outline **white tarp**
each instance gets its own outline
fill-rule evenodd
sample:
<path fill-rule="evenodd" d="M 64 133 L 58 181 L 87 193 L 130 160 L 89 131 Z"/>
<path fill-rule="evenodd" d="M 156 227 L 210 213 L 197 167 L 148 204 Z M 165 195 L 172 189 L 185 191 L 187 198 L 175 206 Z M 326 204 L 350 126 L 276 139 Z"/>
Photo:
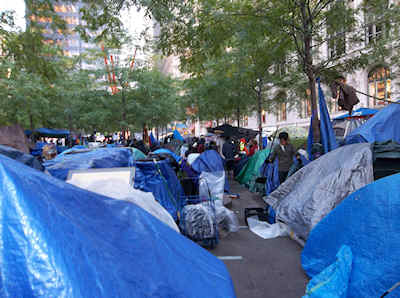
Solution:
<path fill-rule="evenodd" d="M 107 172 L 107 169 L 102 169 L 105 173 L 103 178 L 100 171 L 84 171 L 81 176 L 75 173 L 67 182 L 84 189 L 109 197 L 120 200 L 123 200 L 131 202 L 142 208 L 178 232 L 180 231 L 172 217 L 155 199 L 152 193 L 148 192 L 145 192 L 135 189 L 128 183 L 129 179 L 129 174 L 128 172 L 125 179 L 120 175 L 113 178 L 108 175 L 112 172 Z"/>

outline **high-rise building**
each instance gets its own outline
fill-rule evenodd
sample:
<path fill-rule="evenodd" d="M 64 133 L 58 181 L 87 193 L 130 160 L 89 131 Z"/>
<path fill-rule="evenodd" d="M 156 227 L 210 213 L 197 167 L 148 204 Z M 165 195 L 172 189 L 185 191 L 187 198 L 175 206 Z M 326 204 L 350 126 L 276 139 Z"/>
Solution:
<path fill-rule="evenodd" d="M 58 1 L 53 4 L 55 12 L 66 22 L 66 30 L 57 29 L 55 30 L 51 28 L 52 19 L 49 17 L 38 16 L 34 11 L 29 11 L 28 4 L 26 15 L 28 27 L 32 20 L 41 25 L 42 29 L 41 29 L 46 39 L 46 42 L 60 46 L 63 50 L 65 56 L 73 56 L 81 54 L 87 49 L 95 47 L 94 45 L 86 42 L 80 38 L 79 34 L 73 30 L 79 25 L 82 25 L 84 21 L 82 20 L 80 10 L 84 4 L 80 1 L 73 2 L 65 1 Z"/>

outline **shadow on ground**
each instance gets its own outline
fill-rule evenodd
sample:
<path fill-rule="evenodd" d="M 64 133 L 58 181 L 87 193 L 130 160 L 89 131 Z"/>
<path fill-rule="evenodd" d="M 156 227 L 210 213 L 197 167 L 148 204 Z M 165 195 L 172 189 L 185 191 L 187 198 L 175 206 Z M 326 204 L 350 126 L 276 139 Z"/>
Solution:
<path fill-rule="evenodd" d="M 232 278 L 238 298 L 278 297 L 291 298 L 303 297 L 308 279 L 301 267 L 300 255 L 302 248 L 294 241 L 287 237 L 265 240 L 252 233 L 246 228 L 242 228 L 238 232 L 223 236 L 217 247 L 210 252 L 216 256 L 241 256 L 242 260 L 224 260 Z M 253 194 L 236 182 L 230 181 L 231 187 L 231 193 L 240 193 L 240 199 L 233 200 L 231 209 L 237 213 L 241 226 L 245 226 L 244 215 L 244 208 L 249 207 L 264 207 L 265 204 L 259 195 Z"/>

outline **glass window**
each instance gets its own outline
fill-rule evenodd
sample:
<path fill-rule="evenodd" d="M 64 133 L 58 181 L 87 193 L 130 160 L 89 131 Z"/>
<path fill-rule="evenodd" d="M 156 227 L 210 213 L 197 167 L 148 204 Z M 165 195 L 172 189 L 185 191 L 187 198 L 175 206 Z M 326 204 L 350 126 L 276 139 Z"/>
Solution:
<path fill-rule="evenodd" d="M 300 114 L 301 118 L 305 119 L 310 117 L 312 113 L 311 100 L 311 94 L 310 89 L 307 89 L 305 94 L 305 98 L 301 101 L 301 110 Z"/>
<path fill-rule="evenodd" d="M 374 96 L 369 98 L 369 105 L 370 107 L 386 105 L 388 103 L 384 101 L 377 100 L 377 98 L 382 99 L 391 99 L 391 83 L 390 70 L 385 67 L 377 67 L 370 72 L 368 76 L 368 91 L 370 96 Z"/>
<path fill-rule="evenodd" d="M 287 108 L 286 103 L 281 103 L 279 106 L 278 116 L 278 120 L 279 122 L 286 121 L 287 119 Z"/>

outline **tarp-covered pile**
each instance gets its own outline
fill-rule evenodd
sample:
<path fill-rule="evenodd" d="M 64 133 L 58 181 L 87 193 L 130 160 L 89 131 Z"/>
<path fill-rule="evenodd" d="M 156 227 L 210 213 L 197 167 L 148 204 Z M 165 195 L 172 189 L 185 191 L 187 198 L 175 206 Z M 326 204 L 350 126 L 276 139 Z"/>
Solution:
<path fill-rule="evenodd" d="M 252 157 L 249 158 L 247 163 L 236 177 L 237 181 L 243 185 L 251 186 L 253 188 L 250 190 L 254 190 L 254 186 L 256 178 L 260 177 L 260 169 L 263 164 L 268 157 L 270 151 L 269 149 L 265 149 L 255 153 Z"/>
<path fill-rule="evenodd" d="M 175 220 L 178 218 L 178 213 L 180 206 L 180 201 L 184 193 L 181 185 L 168 160 L 161 160 L 159 161 L 139 161 L 135 162 L 135 171 L 134 188 L 138 189 L 145 192 L 152 192 L 157 202 L 159 202 L 169 213 Z"/>
<path fill-rule="evenodd" d="M 175 297 L 235 297 L 232 282 L 224 264 L 205 250 L 179 234 L 134 204 L 129 202 L 108 198 L 76 187 L 32 169 L 11 159 L 0 155 L 0 209 L 0 280 L 2 297 Z"/>
<path fill-rule="evenodd" d="M 286 223 L 297 236 L 303 239 L 307 239 L 310 231 L 324 217 L 330 212 L 345 198 L 353 192 L 373 181 L 372 152 L 369 144 L 356 144 L 348 146 L 344 146 L 324 155 L 301 169 L 292 176 L 287 179 L 280 187 L 267 197 L 266 202 L 272 206 L 276 213 L 276 218 Z"/>
<path fill-rule="evenodd" d="M 346 144 L 350 144 L 357 143 L 367 142 L 371 143 L 378 142 L 394 141 L 400 144 L 400 104 L 391 104 L 386 107 L 377 113 L 369 120 L 361 126 L 353 131 L 346 139 Z"/>
<path fill-rule="evenodd" d="M 308 287 L 308 297 L 381 297 L 387 290 L 400 281 L 400 256 L 398 252 L 400 248 L 400 235 L 399 231 L 400 221 L 400 175 L 394 175 L 375 182 L 350 195 L 334 210 L 319 223 L 311 233 L 302 254 L 302 265 L 308 275 L 315 278 Z M 400 297 L 400 288 L 398 288 L 386 297 Z"/>
<path fill-rule="evenodd" d="M 133 163 L 133 152 L 128 148 L 100 148 L 92 151 L 73 154 L 65 154 L 47 162 L 44 165 L 47 171 L 53 176 L 62 180 L 66 180 L 68 176 L 68 172 L 71 170 L 98 168 L 106 168 L 127 167 Z"/>

